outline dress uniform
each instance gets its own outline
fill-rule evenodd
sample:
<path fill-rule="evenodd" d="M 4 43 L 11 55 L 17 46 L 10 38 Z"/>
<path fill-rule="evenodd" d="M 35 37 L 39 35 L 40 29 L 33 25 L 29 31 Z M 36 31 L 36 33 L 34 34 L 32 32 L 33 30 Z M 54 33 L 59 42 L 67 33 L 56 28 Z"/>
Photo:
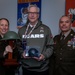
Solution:
<path fill-rule="evenodd" d="M 75 75 L 75 33 L 71 28 L 71 30 L 67 35 L 63 41 L 61 43 L 61 39 L 62 33 L 60 33 L 60 34 L 55 36 L 54 39 L 54 52 L 55 62 L 54 75 Z"/>

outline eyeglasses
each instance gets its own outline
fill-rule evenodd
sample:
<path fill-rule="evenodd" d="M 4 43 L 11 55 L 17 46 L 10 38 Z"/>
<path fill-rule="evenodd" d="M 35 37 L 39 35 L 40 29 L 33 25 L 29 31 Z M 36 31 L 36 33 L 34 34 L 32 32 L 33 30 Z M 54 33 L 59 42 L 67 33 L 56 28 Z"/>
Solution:
<path fill-rule="evenodd" d="M 35 15 L 40 13 L 38 12 L 28 12 L 28 14 L 34 14 Z"/>

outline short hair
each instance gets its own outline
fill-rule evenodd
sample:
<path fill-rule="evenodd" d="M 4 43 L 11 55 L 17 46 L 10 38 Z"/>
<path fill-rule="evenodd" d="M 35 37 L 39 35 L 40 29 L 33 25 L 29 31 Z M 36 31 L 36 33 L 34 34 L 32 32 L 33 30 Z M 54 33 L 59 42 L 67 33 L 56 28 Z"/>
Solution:
<path fill-rule="evenodd" d="M 9 25 L 9 20 L 6 18 L 0 18 L 0 22 L 2 20 L 6 20 L 8 23 L 8 27 Z"/>
<path fill-rule="evenodd" d="M 40 8 L 35 4 L 34 5 L 32 4 L 28 6 L 28 12 L 31 7 L 35 7 L 36 8 L 38 12 L 40 12 Z"/>
<path fill-rule="evenodd" d="M 65 15 L 61 16 L 61 17 L 59 20 L 60 23 L 61 18 L 65 17 L 68 17 L 71 23 L 72 23 L 72 22 L 71 18 L 67 15 Z"/>

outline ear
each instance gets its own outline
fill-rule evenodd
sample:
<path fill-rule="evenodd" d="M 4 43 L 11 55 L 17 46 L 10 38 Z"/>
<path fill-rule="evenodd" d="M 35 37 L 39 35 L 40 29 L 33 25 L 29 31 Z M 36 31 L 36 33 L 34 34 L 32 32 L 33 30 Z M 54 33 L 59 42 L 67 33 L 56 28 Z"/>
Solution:
<path fill-rule="evenodd" d="M 38 13 L 38 17 L 39 19 L 39 15 Z"/>

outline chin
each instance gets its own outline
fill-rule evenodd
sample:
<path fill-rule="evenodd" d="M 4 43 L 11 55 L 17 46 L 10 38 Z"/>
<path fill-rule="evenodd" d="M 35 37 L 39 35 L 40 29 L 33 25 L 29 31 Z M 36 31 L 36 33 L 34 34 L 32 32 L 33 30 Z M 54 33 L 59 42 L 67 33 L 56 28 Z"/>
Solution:
<path fill-rule="evenodd" d="M 3 34 L 7 33 L 5 32 L 1 33 Z"/>
<path fill-rule="evenodd" d="M 64 32 L 68 32 L 70 30 L 61 30 Z"/>
<path fill-rule="evenodd" d="M 31 21 L 32 25 L 33 24 L 37 23 L 35 21 Z"/>

